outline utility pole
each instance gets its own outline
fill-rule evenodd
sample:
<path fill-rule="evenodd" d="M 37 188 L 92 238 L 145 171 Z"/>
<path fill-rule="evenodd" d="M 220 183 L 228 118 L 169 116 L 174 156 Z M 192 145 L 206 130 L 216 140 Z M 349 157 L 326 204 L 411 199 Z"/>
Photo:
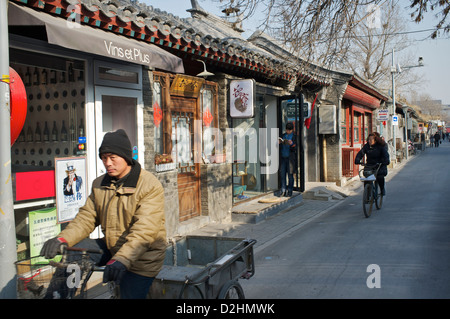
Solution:
<path fill-rule="evenodd" d="M 9 83 L 9 52 L 8 29 L 8 0 L 0 0 L 0 101 L 0 299 L 16 299 L 16 271 L 14 263 L 17 259 L 16 246 L 15 221 L 14 217 L 11 166 L 10 107 L 11 109 Z"/>
<path fill-rule="evenodd" d="M 393 107 L 392 116 L 395 116 L 396 107 L 395 88 L 395 76 L 396 72 L 395 63 L 394 53 L 395 53 L 394 49 L 392 49 L 392 65 L 391 69 L 392 79 L 392 95 Z M 394 155 L 394 162 L 395 164 L 397 158 L 396 145 L 396 138 L 395 134 L 396 128 L 393 124 L 392 126 L 392 119 L 391 121 L 391 125 L 393 141 Z"/>

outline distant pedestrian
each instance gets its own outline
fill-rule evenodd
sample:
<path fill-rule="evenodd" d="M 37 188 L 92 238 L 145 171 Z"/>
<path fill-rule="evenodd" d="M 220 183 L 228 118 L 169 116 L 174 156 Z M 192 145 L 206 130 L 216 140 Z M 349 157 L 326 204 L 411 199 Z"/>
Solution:
<path fill-rule="evenodd" d="M 434 136 L 434 143 L 435 147 L 439 147 L 440 140 L 440 136 L 439 132 L 436 132 Z"/>

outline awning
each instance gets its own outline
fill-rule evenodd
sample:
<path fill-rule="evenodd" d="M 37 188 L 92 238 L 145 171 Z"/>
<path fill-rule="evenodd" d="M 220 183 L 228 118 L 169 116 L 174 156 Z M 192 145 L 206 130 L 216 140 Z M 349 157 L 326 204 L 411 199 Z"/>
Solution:
<path fill-rule="evenodd" d="M 377 98 L 364 92 L 357 88 L 350 85 L 348 85 L 344 94 L 343 98 L 346 99 L 350 100 L 361 105 L 369 107 L 374 109 L 380 107 L 381 103 L 380 99 Z"/>
<path fill-rule="evenodd" d="M 45 26 L 48 42 L 57 45 L 67 48 L 103 56 L 137 64 L 145 65 L 151 68 L 156 68 L 176 73 L 184 73 L 184 69 L 182 59 L 160 48 L 155 45 L 128 38 L 105 31 L 70 21 L 42 12 L 26 7 L 20 6 L 10 2 L 8 9 L 8 26 Z"/>

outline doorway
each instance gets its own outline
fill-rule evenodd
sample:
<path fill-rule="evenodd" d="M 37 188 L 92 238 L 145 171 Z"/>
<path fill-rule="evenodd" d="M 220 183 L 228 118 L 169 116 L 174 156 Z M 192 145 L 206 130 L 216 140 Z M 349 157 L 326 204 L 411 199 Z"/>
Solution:
<path fill-rule="evenodd" d="M 171 96 L 172 106 L 171 110 L 172 132 L 172 158 L 176 163 L 178 171 L 177 179 L 178 185 L 179 207 L 179 219 L 181 222 L 201 215 L 200 214 L 200 162 L 198 159 L 199 154 L 198 152 L 201 148 L 201 136 L 197 136 L 195 132 L 201 132 L 201 130 L 195 129 L 196 120 L 200 119 L 197 104 L 197 99 L 184 97 Z"/>

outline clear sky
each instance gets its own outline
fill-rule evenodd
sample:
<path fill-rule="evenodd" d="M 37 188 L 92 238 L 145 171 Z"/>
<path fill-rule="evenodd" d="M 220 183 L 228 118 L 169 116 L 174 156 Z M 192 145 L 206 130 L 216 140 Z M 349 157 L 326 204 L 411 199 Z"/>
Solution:
<path fill-rule="evenodd" d="M 408 34 L 410 39 L 414 40 L 413 44 L 409 49 L 411 56 L 423 56 L 425 66 L 414 70 L 415 72 L 423 77 L 424 82 L 421 88 L 422 92 L 431 95 L 433 99 L 442 100 L 442 103 L 450 105 L 450 40 L 449 36 L 434 40 L 423 40 L 432 32 L 418 32 Z M 191 15 L 186 10 L 191 8 L 191 0 L 140 0 L 140 1 L 152 6 L 168 12 L 180 17 L 188 17 Z M 432 14 L 429 14 L 424 22 L 419 24 L 412 22 L 408 24 L 408 31 L 418 31 L 431 28 L 437 23 Z M 220 16 L 225 16 L 221 13 L 220 2 L 205 0 L 198 0 L 199 4 L 206 10 Z M 254 22 L 244 21 L 243 26 L 246 31 L 244 37 L 250 36 L 254 30 L 252 28 L 259 24 Z M 405 15 L 408 16 L 409 11 L 406 7 L 410 1 L 406 0 L 401 0 Z"/>

